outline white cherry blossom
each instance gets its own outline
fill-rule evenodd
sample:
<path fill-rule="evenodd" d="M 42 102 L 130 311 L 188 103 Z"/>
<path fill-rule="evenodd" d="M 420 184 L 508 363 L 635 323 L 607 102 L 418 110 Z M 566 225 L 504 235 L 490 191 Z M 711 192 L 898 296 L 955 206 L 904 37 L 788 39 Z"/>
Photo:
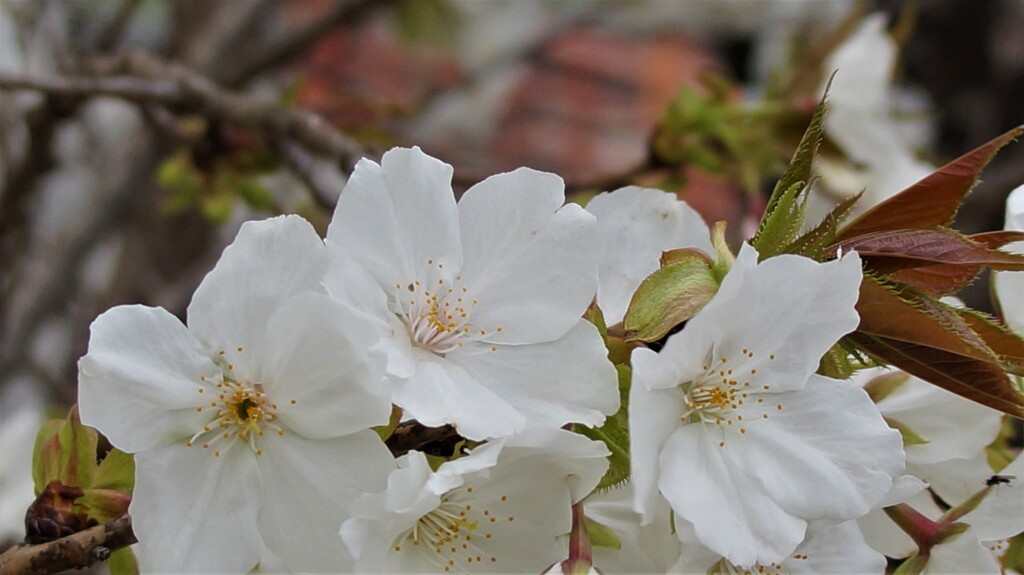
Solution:
<path fill-rule="evenodd" d="M 399 469 L 390 474 L 387 491 L 363 495 L 352 505 L 351 518 L 342 523 L 341 534 L 356 560 L 356 571 L 379 573 L 486 573 L 539 572 L 564 557 L 566 550 L 558 538 L 571 530 L 571 505 L 593 489 L 607 467 L 607 449 L 600 443 L 564 430 L 537 428 L 486 443 L 468 455 L 442 464 L 434 473 L 422 452 L 411 452 L 398 460 Z"/>
<path fill-rule="evenodd" d="M 696 537 L 692 526 L 684 522 L 678 526 L 678 535 L 683 544 L 678 561 L 669 569 L 668 573 L 705 573 L 774 575 L 840 573 L 864 575 L 885 573 L 886 557 L 868 546 L 854 520 L 836 524 L 817 522 L 809 524 L 806 537 L 793 552 L 776 563 L 756 565 L 750 568 L 739 567 L 700 544 Z"/>
<path fill-rule="evenodd" d="M 587 210 L 597 217 L 598 242 L 601 252 L 597 301 L 603 313 L 606 324 L 613 325 L 622 321 L 633 294 L 644 279 L 659 268 L 662 252 L 678 248 L 695 248 L 713 256 L 709 227 L 698 213 L 674 195 L 661 190 L 630 186 L 595 196 L 587 205 Z"/>
<path fill-rule="evenodd" d="M 993 288 L 999 302 L 1002 316 L 1008 326 L 1020 336 L 1024 338 L 1024 272 L 1005 271 L 1007 272 L 993 272 Z M 1017 188 L 1007 197 L 1004 229 L 1015 231 L 1024 231 L 1024 185 Z M 1024 242 L 1015 242 L 1003 248 L 1007 251 L 1024 254 Z"/>
<path fill-rule="evenodd" d="M 379 165 L 365 159 L 358 164 L 342 194 L 328 232 L 328 246 L 336 251 L 326 282 L 331 295 L 357 303 L 390 331 L 389 372 L 396 377 L 393 400 L 407 415 L 430 427 L 453 423 L 463 436 L 474 439 L 504 436 L 533 426 L 558 427 L 570 422 L 598 425 L 619 406 L 616 375 L 596 328 L 580 318 L 593 299 L 597 284 L 597 252 L 594 217 L 575 204 L 564 205 L 563 181 L 557 176 L 524 168 L 491 177 L 467 190 L 457 205 L 451 188 L 452 168 L 415 148 L 389 150 Z"/>
<path fill-rule="evenodd" d="M 136 455 L 136 484 L 130 508 L 142 569 L 160 572 L 246 572 L 253 568 L 267 549 L 295 571 L 338 571 L 350 568 L 351 560 L 335 533 L 347 507 L 360 493 L 381 488 L 394 465 L 387 448 L 369 427 L 386 423 L 391 409 L 383 382 L 384 356 L 367 351 L 380 339 L 373 325 L 322 292 L 321 281 L 327 260 L 324 245 L 311 226 L 297 216 L 245 223 L 234 242 L 198 288 L 188 309 L 188 327 L 164 309 L 136 305 L 115 307 L 98 317 L 92 325 L 88 354 L 80 361 L 79 402 L 82 421 L 104 433 L 114 446 Z"/>
<path fill-rule="evenodd" d="M 666 497 L 676 515 L 693 524 L 699 542 L 739 567 L 780 562 L 804 540 L 807 524 L 814 520 L 844 521 L 862 516 L 881 500 L 905 466 L 900 434 L 888 427 L 865 392 L 853 384 L 814 375 L 821 357 L 840 337 L 857 327 L 856 301 L 861 277 L 860 260 L 854 252 L 824 265 L 798 256 L 778 256 L 757 264 L 757 252 L 746 244 L 713 300 L 657 353 L 647 349 L 634 349 L 629 411 L 633 478 L 638 510 L 647 516 L 660 495 Z"/>

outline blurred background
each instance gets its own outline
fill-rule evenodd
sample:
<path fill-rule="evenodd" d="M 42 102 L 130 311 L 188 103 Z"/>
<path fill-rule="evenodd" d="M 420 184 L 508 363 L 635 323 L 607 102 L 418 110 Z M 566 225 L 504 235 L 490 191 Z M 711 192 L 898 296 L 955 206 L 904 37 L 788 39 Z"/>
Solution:
<path fill-rule="evenodd" d="M 415 145 L 454 165 L 456 192 L 491 174 L 524 165 L 562 175 L 571 199 L 582 202 L 595 193 L 635 183 L 672 190 L 712 221 L 725 220 L 736 245 L 750 234 L 776 179 L 789 160 L 831 73 L 833 111 L 819 162 L 813 212 L 863 189 L 868 203 L 881 201 L 935 168 L 1024 121 L 1024 2 L 1013 0 L 830 1 L 766 0 L 557 0 L 143 0 L 1 1 L 0 6 L 0 549 L 22 537 L 25 508 L 33 497 L 29 469 L 33 439 L 43 417 L 64 412 L 76 399 L 76 361 L 86 350 L 91 320 L 113 305 L 136 303 L 164 307 L 183 318 L 192 293 L 243 221 L 285 213 L 301 213 L 323 232 L 353 162 L 396 145 Z M 1024 180 L 1024 145 L 1016 143 L 997 155 L 959 216 L 958 228 L 968 232 L 1001 229 L 1005 197 Z M 992 310 L 984 277 L 962 296 L 975 308 Z"/>

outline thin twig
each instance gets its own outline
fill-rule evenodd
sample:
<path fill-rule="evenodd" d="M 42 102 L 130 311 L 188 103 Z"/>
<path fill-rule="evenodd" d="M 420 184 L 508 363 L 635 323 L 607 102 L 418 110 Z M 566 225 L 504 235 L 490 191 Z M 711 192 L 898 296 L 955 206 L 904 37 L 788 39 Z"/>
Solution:
<path fill-rule="evenodd" d="M 302 147 L 290 139 L 285 138 L 274 140 L 272 144 L 275 150 L 281 157 L 289 168 L 308 188 L 314 201 L 318 205 L 329 213 L 333 212 L 337 201 L 337 197 L 340 190 L 335 190 L 323 182 L 317 171 L 316 158 L 310 154 Z"/>
<path fill-rule="evenodd" d="M 135 543 L 137 540 L 132 530 L 130 517 L 126 513 L 113 521 L 87 529 L 48 543 L 12 547 L 0 556 L 0 574 L 39 575 L 86 567 L 108 558 L 111 552 Z"/>
<path fill-rule="evenodd" d="M 99 52 L 106 52 L 116 47 L 119 42 L 124 31 L 141 2 L 141 0 L 123 0 L 117 9 L 117 11 L 111 20 L 98 37 L 94 49 Z"/>
<path fill-rule="evenodd" d="M 385 5 L 393 3 L 393 0 L 338 0 L 323 14 L 315 18 L 308 24 L 295 30 L 276 41 L 256 51 L 253 55 L 230 70 L 225 71 L 224 85 L 235 87 L 260 74 L 283 64 L 301 54 L 311 46 L 315 41 L 341 24 L 355 22 L 363 17 L 372 9 L 378 9 Z"/>

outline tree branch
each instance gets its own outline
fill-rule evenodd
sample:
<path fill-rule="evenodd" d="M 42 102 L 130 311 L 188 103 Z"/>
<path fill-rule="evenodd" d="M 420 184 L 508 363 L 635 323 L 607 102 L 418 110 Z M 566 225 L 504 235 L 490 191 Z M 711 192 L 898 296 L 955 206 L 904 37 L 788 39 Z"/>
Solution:
<path fill-rule="evenodd" d="M 334 28 L 344 23 L 357 21 L 371 10 L 393 3 L 393 0 L 338 0 L 325 13 L 313 19 L 313 21 L 259 50 L 253 55 L 225 73 L 224 84 L 230 86 L 236 86 L 257 75 L 287 62 L 309 48 L 311 44 Z"/>
<path fill-rule="evenodd" d="M 108 558 L 111 552 L 137 542 L 127 513 L 113 521 L 84 530 L 51 542 L 35 545 L 24 545 L 12 547 L 0 555 L 0 574 L 39 575 L 86 567 Z"/>
<path fill-rule="evenodd" d="M 179 112 L 194 113 L 207 117 L 216 118 L 243 128 L 259 131 L 269 140 L 276 138 L 291 138 L 312 152 L 338 161 L 348 172 L 364 154 L 364 150 L 357 142 L 334 128 L 319 116 L 308 111 L 286 108 L 272 101 L 257 101 L 238 93 L 224 90 L 206 78 L 179 64 L 164 62 L 146 53 L 135 53 L 111 58 L 96 58 L 87 66 L 96 74 L 88 76 L 72 76 L 60 78 L 45 78 L 0 72 L 0 89 L 26 89 L 72 97 L 111 96 L 139 103 L 155 103 Z"/>

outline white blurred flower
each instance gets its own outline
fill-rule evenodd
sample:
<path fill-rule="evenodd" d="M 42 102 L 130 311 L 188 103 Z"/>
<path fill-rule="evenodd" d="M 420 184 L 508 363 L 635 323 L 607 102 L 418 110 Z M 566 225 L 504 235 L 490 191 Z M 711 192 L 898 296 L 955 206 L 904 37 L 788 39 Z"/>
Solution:
<path fill-rule="evenodd" d="M 399 469 L 390 474 L 387 491 L 363 495 L 351 507 L 351 518 L 342 523 L 341 534 L 356 560 L 357 572 L 394 573 L 538 572 L 564 558 L 565 550 L 558 537 L 571 531 L 571 505 L 594 488 L 607 467 L 607 449 L 600 443 L 567 431 L 555 429 L 532 429 L 517 435 L 493 440 L 461 458 L 444 463 L 434 473 L 422 452 L 411 452 L 398 460 Z"/>
<path fill-rule="evenodd" d="M 1024 272 L 994 272 L 993 288 L 999 303 L 1002 316 L 1007 325 L 1020 336 L 1024 338 Z M 1004 230 L 1024 231 L 1024 184 L 1011 192 L 1006 201 L 1005 223 Z M 1003 248 L 1007 251 L 1024 254 L 1024 242 L 1015 242 Z"/>
<path fill-rule="evenodd" d="M 607 325 L 613 325 L 622 321 L 633 294 L 642 281 L 660 267 L 660 257 L 664 251 L 677 248 L 697 248 L 708 254 L 713 255 L 709 229 L 700 214 L 672 194 L 659 190 L 631 186 L 595 196 L 587 205 L 587 210 L 597 217 L 598 242 L 600 249 L 599 281 L 597 299 Z"/>
<path fill-rule="evenodd" d="M 890 490 L 893 479 L 903 471 L 904 455 L 899 434 L 887 426 L 865 392 L 853 384 L 814 375 L 822 355 L 842 336 L 856 328 L 859 319 L 855 308 L 861 277 L 860 259 L 854 252 L 825 265 L 797 256 L 778 256 L 757 264 L 757 252 L 746 244 L 714 299 L 669 340 L 659 354 L 647 349 L 634 349 L 629 411 L 633 479 L 638 510 L 647 515 L 660 494 L 666 498 L 677 516 L 693 524 L 699 542 L 739 567 L 779 563 L 804 540 L 807 523 L 816 520 L 844 521 L 864 515 Z"/>
<path fill-rule="evenodd" d="M 45 404 L 37 381 L 27 378 L 12 379 L 0 393 L 0 477 L 0 541 L 22 540 L 25 536 L 25 516 L 28 508 L 35 498 L 32 470 L 33 451 L 36 437 L 45 419 L 44 409 Z"/>
<path fill-rule="evenodd" d="M 824 63 L 823 71 L 826 76 L 836 72 L 829 94 L 829 110 L 824 123 L 826 135 L 854 162 L 863 168 L 853 172 L 827 161 L 819 162 L 826 185 L 833 185 L 836 191 L 851 195 L 864 189 L 864 195 L 858 204 L 857 211 L 864 211 L 907 187 L 933 171 L 933 167 L 917 159 L 907 131 L 899 127 L 903 121 L 895 113 L 898 96 L 892 85 L 891 77 L 897 54 L 897 47 L 885 30 L 886 16 L 879 13 L 866 17 L 848 39 L 835 50 Z M 821 202 L 821 198 L 813 194 L 814 201 Z M 822 207 L 810 210 L 824 213 Z M 854 181 L 846 182 L 852 176 Z"/>
<path fill-rule="evenodd" d="M 467 190 L 457 205 L 451 188 L 452 168 L 417 149 L 393 149 L 384 155 L 381 164 L 361 160 L 342 193 L 327 236 L 328 246 L 337 252 L 325 283 L 333 296 L 358 302 L 391 331 L 388 371 L 395 376 L 394 401 L 409 416 L 430 427 L 453 423 L 463 436 L 473 439 L 506 436 L 530 426 L 558 427 L 570 422 L 598 425 L 619 407 L 617 378 L 597 329 L 580 317 L 594 298 L 597 284 L 597 251 L 594 217 L 575 204 L 564 205 L 563 183 L 557 175 L 524 169 L 493 176 Z"/>
<path fill-rule="evenodd" d="M 169 572 L 246 572 L 254 567 L 267 547 L 294 571 L 341 571 L 352 564 L 336 534 L 347 507 L 359 494 L 380 488 L 394 466 L 389 452 L 369 426 L 386 424 L 391 410 L 383 380 L 384 358 L 368 351 L 381 338 L 373 325 L 320 291 L 326 260 L 325 247 L 310 224 L 295 215 L 242 225 L 237 238 L 199 286 L 188 309 L 188 327 L 163 309 L 124 305 L 105 312 L 92 323 L 88 354 L 80 361 L 79 404 L 82 421 L 104 433 L 115 447 L 136 455 L 136 484 L 130 508 L 142 570 Z"/>

